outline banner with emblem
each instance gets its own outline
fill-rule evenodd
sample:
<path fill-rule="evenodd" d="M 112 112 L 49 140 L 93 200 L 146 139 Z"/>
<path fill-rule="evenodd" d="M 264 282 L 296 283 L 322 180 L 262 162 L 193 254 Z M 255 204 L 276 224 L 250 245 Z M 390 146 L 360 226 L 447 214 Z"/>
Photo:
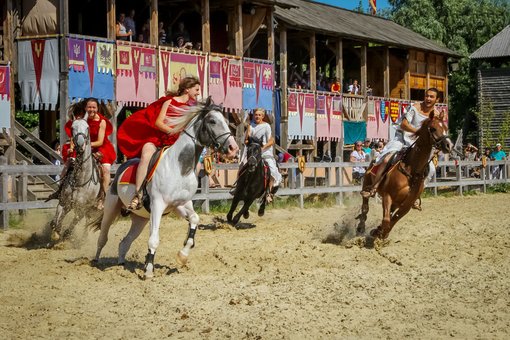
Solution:
<path fill-rule="evenodd" d="M 388 119 L 383 120 L 383 118 L 387 118 L 386 114 L 381 114 L 381 110 L 386 113 L 386 107 L 384 98 L 376 97 L 368 97 L 367 106 L 367 134 L 366 138 L 388 140 L 389 138 L 389 125 L 390 120 Z"/>
<path fill-rule="evenodd" d="M 5 128 L 11 128 L 11 112 L 10 75 L 10 64 L 6 65 L 0 65 L 0 129 Z"/>
<path fill-rule="evenodd" d="M 116 98 L 117 102 L 123 105 L 138 106 L 145 107 L 156 100 L 156 47 L 145 44 L 138 44 L 122 41 L 117 41 L 117 63 Z"/>
<path fill-rule="evenodd" d="M 292 89 L 289 89 L 287 94 L 288 98 L 288 136 L 289 140 L 296 139 L 301 139 L 301 123 L 302 125 L 301 119 L 298 108 L 298 95 L 299 93 Z"/>
<path fill-rule="evenodd" d="M 159 83 L 158 96 L 160 97 L 164 96 L 167 91 L 177 91 L 180 81 L 187 76 L 195 76 L 200 80 L 201 98 L 207 98 L 208 94 L 208 78 L 207 73 L 208 55 L 201 52 L 189 50 L 189 52 L 175 51 L 170 48 L 159 46 Z"/>
<path fill-rule="evenodd" d="M 300 96 L 298 96 L 298 107 L 300 112 L 302 123 L 301 130 L 302 128 L 302 139 L 311 140 L 315 139 L 315 93 L 300 93 Z"/>
<path fill-rule="evenodd" d="M 47 39 L 23 40 L 18 41 L 18 82 L 20 86 L 21 94 L 21 103 L 24 110 L 54 110 L 57 104 L 59 95 L 59 76 L 60 72 L 59 55 L 59 40 L 55 38 Z"/>
<path fill-rule="evenodd" d="M 71 101 L 75 101 L 90 97 L 94 97 L 101 101 L 111 101 L 115 99 L 114 90 L 114 43 L 80 38 L 67 38 L 68 51 L 73 51 L 75 54 L 72 59 L 70 57 L 68 66 L 69 70 L 69 97 Z M 81 52 L 83 49 L 83 57 Z M 81 66 L 83 60 L 83 68 Z"/>
<path fill-rule="evenodd" d="M 209 94 L 215 103 L 222 104 L 225 109 L 230 112 L 240 112 L 242 109 L 242 61 L 236 57 L 209 55 Z"/>
<path fill-rule="evenodd" d="M 245 58 L 243 60 L 243 109 L 247 110 L 251 110 L 259 107 L 264 108 L 267 112 L 271 113 L 273 109 L 274 73 L 274 65 L 271 61 L 257 59 Z"/>
<path fill-rule="evenodd" d="M 316 131 L 318 140 L 336 141 L 342 139 L 342 114 L 341 110 L 342 102 L 341 97 L 342 96 L 327 92 L 317 92 L 316 105 L 316 123 L 317 129 Z"/>

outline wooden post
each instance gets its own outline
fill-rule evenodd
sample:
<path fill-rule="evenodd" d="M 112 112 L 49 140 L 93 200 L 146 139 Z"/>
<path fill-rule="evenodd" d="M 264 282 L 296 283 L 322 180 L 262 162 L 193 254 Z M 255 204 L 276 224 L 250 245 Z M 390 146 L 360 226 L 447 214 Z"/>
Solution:
<path fill-rule="evenodd" d="M 64 36 L 60 38 L 60 78 L 59 101 L 60 123 L 60 144 L 64 145 L 66 136 L 65 127 L 67 120 L 67 114 L 69 105 L 68 88 L 68 52 L 66 35 L 69 34 L 68 0 L 62 0 L 60 3 L 60 33 L 64 35 Z"/>
<path fill-rule="evenodd" d="M 242 11 L 242 1 L 238 0 L 236 4 L 235 11 L 235 17 L 234 21 L 235 29 L 235 47 L 236 55 L 241 57 L 244 55 L 243 34 Z"/>
<path fill-rule="evenodd" d="M 27 202 L 28 180 L 27 172 L 26 171 L 28 164 L 24 159 L 21 163 L 23 166 L 23 171 L 19 178 L 17 189 L 18 191 L 18 202 Z M 22 216 L 26 216 L 27 212 L 27 209 L 20 209 L 18 213 Z"/>
<path fill-rule="evenodd" d="M 206 197 L 202 205 L 202 208 L 203 212 L 208 213 L 210 212 L 210 208 L 209 191 L 209 175 L 204 171 L 204 175 L 201 180 L 201 191 Z"/>
<path fill-rule="evenodd" d="M 116 38 L 116 7 L 115 0 L 108 0 L 107 5 L 107 35 L 108 39 L 115 40 Z"/>
<path fill-rule="evenodd" d="M 383 83 L 384 81 L 384 97 L 389 98 L 391 94 L 390 83 L 390 70 L 389 65 L 390 67 L 389 57 L 390 59 L 389 52 L 389 48 L 386 46 L 384 49 L 384 55 L 383 59 L 384 63 L 384 75 L 383 73 L 384 78 Z"/>
<path fill-rule="evenodd" d="M 315 91 L 316 91 L 317 87 L 317 82 L 316 71 L 317 67 L 316 62 L 316 36 L 314 32 L 309 39 L 310 61 L 310 70 L 309 68 L 310 76 L 310 90 Z M 317 145 L 317 141 L 315 138 L 312 142 L 314 147 L 313 153 L 314 157 L 318 155 Z"/>
<path fill-rule="evenodd" d="M 367 80 L 367 44 L 363 43 L 361 46 L 361 88 L 360 88 L 362 96 L 366 96 Z"/>
<path fill-rule="evenodd" d="M 410 64 L 409 60 L 410 56 L 410 51 L 407 51 L 407 54 L 405 64 L 405 98 L 403 99 L 411 99 L 410 92 Z"/>
<path fill-rule="evenodd" d="M 273 8 L 269 8 L 267 13 L 266 16 L 267 36 L 268 48 L 268 57 L 267 55 L 268 60 L 274 61 L 275 59 L 275 42 L 274 21 L 274 10 Z"/>
<path fill-rule="evenodd" d="M 430 74 L 429 59 L 430 55 L 429 53 L 425 53 L 425 58 L 426 64 L 425 62 L 426 70 L 426 82 L 425 89 L 431 88 L 430 87 Z"/>
<path fill-rule="evenodd" d="M 340 82 L 341 86 L 341 92 L 344 92 L 343 85 L 344 87 L 343 60 L 343 39 L 339 38 L 336 45 L 337 49 L 336 54 L 336 76 L 337 78 Z"/>
<path fill-rule="evenodd" d="M 343 176 L 342 167 L 338 166 L 340 167 L 335 167 L 335 176 L 336 186 L 338 187 L 342 187 L 343 185 Z M 339 205 L 343 205 L 343 192 L 339 192 L 336 196 L 336 204 Z M 341 156 L 336 156 L 335 158 L 335 162 L 338 163 L 343 161 Z"/>
<path fill-rule="evenodd" d="M 211 52 L 210 26 L 210 0 L 201 0 L 201 4 L 202 26 L 202 50 L 205 52 Z"/>
<path fill-rule="evenodd" d="M 15 86 L 14 79 L 17 72 L 17 53 L 15 43 L 15 29 L 17 28 L 15 24 L 16 9 L 13 4 L 12 0 L 7 0 L 6 5 L 6 16 L 3 22 L 4 36 L 3 35 L 4 41 L 3 40 L 4 48 L 4 56 L 5 60 L 11 61 L 10 68 L 10 81 L 9 85 L 10 93 L 10 124 L 11 128 L 10 139 L 10 144 L 6 151 L 7 160 L 9 164 L 15 164 L 16 160 L 15 156 L 16 152 L 16 142 L 14 136 L 15 114 Z"/>
<path fill-rule="evenodd" d="M 151 10 L 150 19 L 150 44 L 154 45 L 158 45 L 159 43 L 158 26 L 158 0 L 151 0 L 151 7 L 150 12 Z"/>
<path fill-rule="evenodd" d="M 281 27 L 280 32 L 280 77 L 281 99 L 281 124 L 280 129 L 281 133 L 280 140 L 282 148 L 286 150 L 288 149 L 288 113 L 287 92 L 288 86 L 287 63 L 287 31 L 285 27 Z"/>
<path fill-rule="evenodd" d="M 6 172 L 2 172 L 0 180 L 0 203 L 8 203 L 8 175 Z M 0 211 L 0 226 L 4 231 L 8 229 L 9 225 L 9 211 L 6 209 Z M 5 166 L 8 162 L 6 156 L 0 156 L 0 166 Z"/>
<path fill-rule="evenodd" d="M 444 97 L 443 101 L 444 103 L 448 103 L 449 102 L 448 97 L 448 66 L 446 60 L 446 58 L 443 58 L 444 62 L 443 64 L 444 70 Z M 480 84 L 479 82 L 478 84 Z"/>

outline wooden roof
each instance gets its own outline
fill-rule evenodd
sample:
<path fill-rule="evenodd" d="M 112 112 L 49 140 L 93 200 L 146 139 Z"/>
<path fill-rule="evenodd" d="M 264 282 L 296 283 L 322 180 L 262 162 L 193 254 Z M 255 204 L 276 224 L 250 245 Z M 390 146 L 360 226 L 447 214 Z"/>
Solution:
<path fill-rule="evenodd" d="M 470 55 L 471 60 L 472 59 L 499 58 L 510 57 L 510 24 Z"/>
<path fill-rule="evenodd" d="M 302 0 L 277 0 L 294 8 L 286 9 L 276 6 L 275 11 L 275 17 L 295 28 L 341 37 L 368 42 L 381 43 L 385 45 L 399 47 L 428 51 L 449 56 L 460 57 L 461 55 L 456 52 L 445 47 L 387 19 L 348 10 L 325 4 Z"/>

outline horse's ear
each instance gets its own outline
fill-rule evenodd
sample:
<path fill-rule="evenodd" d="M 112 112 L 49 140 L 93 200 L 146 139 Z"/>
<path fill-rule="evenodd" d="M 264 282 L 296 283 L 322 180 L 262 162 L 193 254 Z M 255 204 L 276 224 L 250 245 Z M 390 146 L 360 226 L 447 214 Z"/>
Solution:
<path fill-rule="evenodd" d="M 445 113 L 444 115 L 444 110 L 442 110 L 439 115 L 439 119 L 442 121 L 444 119 Z"/>
<path fill-rule="evenodd" d="M 212 96 L 208 96 L 206 100 L 204 106 L 205 104 L 205 108 L 206 107 L 212 106 L 211 105 L 213 101 L 212 100 Z"/>
<path fill-rule="evenodd" d="M 429 114 L 429 119 L 432 120 L 433 120 L 433 119 L 435 116 L 435 110 L 432 110 Z"/>
<path fill-rule="evenodd" d="M 83 118 L 86 122 L 88 119 L 88 113 L 87 111 L 83 117 Z"/>

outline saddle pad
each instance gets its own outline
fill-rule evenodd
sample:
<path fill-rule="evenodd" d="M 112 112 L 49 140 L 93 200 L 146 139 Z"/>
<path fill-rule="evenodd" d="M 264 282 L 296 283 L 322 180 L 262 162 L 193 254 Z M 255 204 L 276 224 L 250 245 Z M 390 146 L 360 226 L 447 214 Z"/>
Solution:
<path fill-rule="evenodd" d="M 119 184 L 135 184 L 136 182 L 136 172 L 138 167 L 138 163 L 127 167 L 122 173 L 119 180 Z"/>

